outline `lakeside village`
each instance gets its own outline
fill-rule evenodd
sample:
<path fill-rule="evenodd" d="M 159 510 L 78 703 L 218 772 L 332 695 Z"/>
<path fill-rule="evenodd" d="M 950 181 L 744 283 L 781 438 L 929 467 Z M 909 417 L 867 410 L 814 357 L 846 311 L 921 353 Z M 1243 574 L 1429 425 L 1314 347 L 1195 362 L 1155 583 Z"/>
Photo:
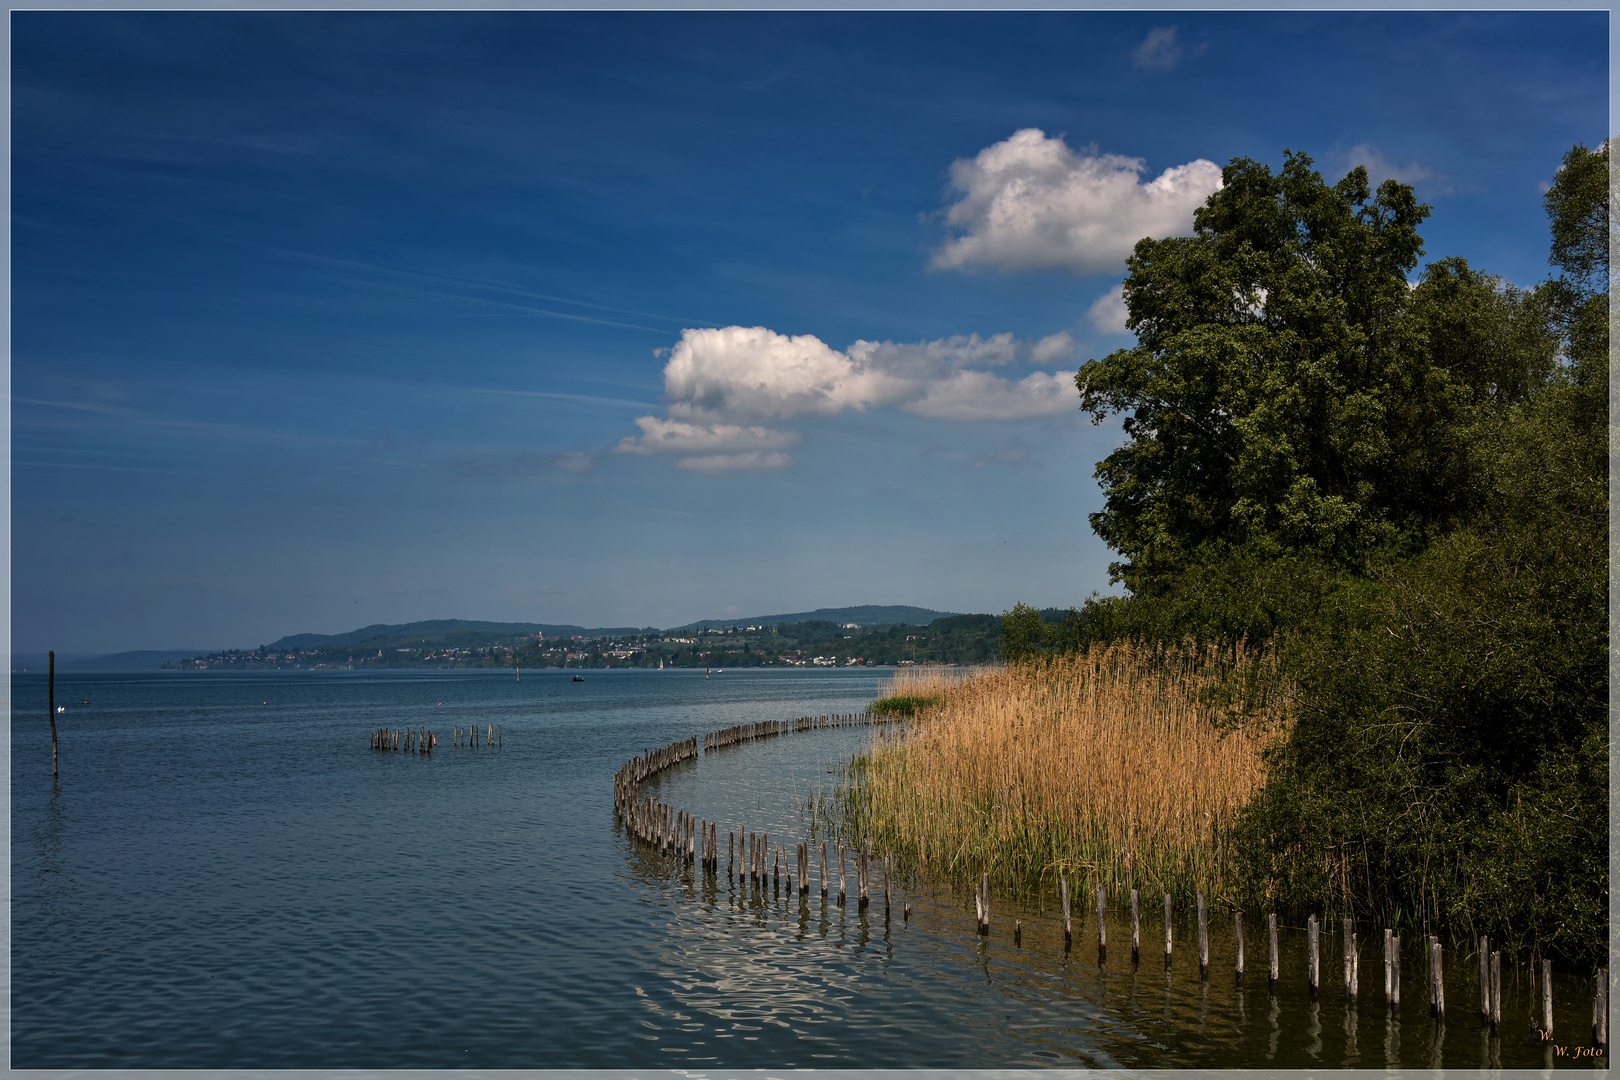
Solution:
<path fill-rule="evenodd" d="M 962 615 L 943 618 L 924 626 L 902 624 L 873 626 L 817 620 L 786 624 L 674 630 L 611 631 L 598 634 L 497 636 L 465 631 L 433 636 L 376 639 L 335 645 L 277 643 L 252 650 L 228 650 L 181 660 L 170 670 L 349 670 L 379 668 L 539 668 L 788 667 L 912 666 L 916 664 L 985 663 L 999 659 L 1000 617 L 988 615 Z"/>

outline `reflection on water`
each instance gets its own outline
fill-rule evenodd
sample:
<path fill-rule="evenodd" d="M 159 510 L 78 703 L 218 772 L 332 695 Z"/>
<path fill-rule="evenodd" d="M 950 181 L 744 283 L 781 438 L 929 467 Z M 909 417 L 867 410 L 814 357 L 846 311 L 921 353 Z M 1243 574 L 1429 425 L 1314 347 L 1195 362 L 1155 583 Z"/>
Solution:
<path fill-rule="evenodd" d="M 1372 986 L 1353 1004 L 1329 981 L 1315 1002 L 1305 992 L 1304 930 L 1282 927 L 1280 982 L 1270 991 L 1251 938 L 1249 977 L 1236 980 L 1231 915 L 1211 912 L 1211 969 L 1200 979 L 1194 926 L 1175 922 L 1172 962 L 1163 961 L 1159 898 L 1143 896 L 1141 962 L 1131 962 L 1129 898 L 1109 900 L 1109 951 L 1098 951 L 1094 904 L 1076 904 L 1073 943 L 1066 949 L 1056 895 L 994 898 L 991 933 L 977 934 L 971 888 L 897 878 L 888 914 L 879 887 L 868 909 L 837 901 L 835 849 L 831 895 L 750 883 L 727 865 L 728 838 L 761 831 L 789 851 L 805 834 L 804 799 L 831 791 L 866 731 L 834 728 L 734 746 L 670 770 L 650 786 L 659 799 L 720 825 L 720 872 L 710 873 L 631 841 L 613 817 L 611 774 L 631 754 L 736 723 L 857 710 L 877 695 L 883 672 L 593 674 L 589 680 L 451 673 L 96 677 L 95 708 L 69 712 L 62 731 L 63 784 L 49 786 L 49 732 L 12 725 L 12 1063 L 18 1068 L 754 1068 L 1391 1066 L 1592 1067 L 1593 1060 L 1554 1056 L 1528 1032 L 1538 1006 L 1533 984 L 1504 970 L 1503 1033 L 1484 1035 L 1474 1011 L 1454 1006 L 1449 1044 L 1427 1010 L 1422 971 L 1407 965 L 1407 1002 L 1393 1015 Z M 445 745 L 431 755 L 377 754 L 367 736 L 376 726 L 449 731 L 475 722 L 504 728 L 499 754 Z M 1558 1031 L 1577 1034 L 1590 1023 L 1591 981 L 1555 976 Z M 1471 965 L 1457 957 L 1450 1000 L 1472 1001 Z M 16 680 L 19 710 L 44 709 L 42 684 Z M 1338 951 L 1324 935 L 1325 968 Z"/>

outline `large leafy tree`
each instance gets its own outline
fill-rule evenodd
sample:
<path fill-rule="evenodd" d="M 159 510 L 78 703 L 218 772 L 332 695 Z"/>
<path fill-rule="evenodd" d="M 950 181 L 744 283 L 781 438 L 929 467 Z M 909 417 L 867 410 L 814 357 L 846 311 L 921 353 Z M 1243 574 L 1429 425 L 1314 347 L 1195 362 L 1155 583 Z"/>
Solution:
<path fill-rule="evenodd" d="M 1454 259 L 1433 265 L 1417 289 L 1408 280 L 1424 250 L 1418 228 L 1429 212 L 1407 185 L 1387 180 L 1373 193 L 1361 167 L 1329 186 L 1306 155 L 1289 152 L 1280 173 L 1243 158 L 1223 169 L 1224 186 L 1195 214 L 1194 235 L 1137 243 L 1123 291 L 1137 345 L 1085 364 L 1076 375 L 1083 408 L 1096 420 L 1121 412 L 1127 442 L 1096 467 L 1107 501 L 1091 525 L 1123 558 L 1111 572 L 1140 596 L 1165 592 L 1195 562 L 1242 545 L 1263 558 L 1297 553 L 1343 568 L 1361 567 L 1372 552 L 1412 545 L 1469 510 L 1477 496 L 1468 465 L 1470 408 L 1480 400 L 1517 399 L 1551 367 L 1552 344 L 1531 311 L 1535 301 Z M 1453 332 L 1461 324 L 1474 336 L 1466 343 Z"/>

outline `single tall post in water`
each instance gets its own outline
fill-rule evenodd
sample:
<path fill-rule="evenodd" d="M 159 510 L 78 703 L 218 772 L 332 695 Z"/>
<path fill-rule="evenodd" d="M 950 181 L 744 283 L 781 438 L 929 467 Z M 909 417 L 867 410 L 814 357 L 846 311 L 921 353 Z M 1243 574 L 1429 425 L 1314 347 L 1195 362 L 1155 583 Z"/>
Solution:
<path fill-rule="evenodd" d="M 1319 987 L 1319 928 L 1315 914 L 1308 917 L 1307 931 L 1308 935 L 1308 988 L 1312 998 L 1317 994 Z"/>
<path fill-rule="evenodd" d="M 1060 895 L 1065 943 L 1066 948 L 1072 943 L 1071 908 L 1067 876 L 1065 874 L 1060 877 Z"/>
<path fill-rule="evenodd" d="M 1386 1003 L 1387 1007 L 1393 1005 L 1392 990 L 1393 942 L 1393 933 L 1391 929 L 1385 928 L 1384 935 L 1383 957 L 1384 963 L 1384 986 Z"/>
<path fill-rule="evenodd" d="M 54 703 L 54 650 L 49 650 L 48 655 L 48 715 L 51 729 L 52 741 L 53 781 L 58 778 L 58 753 L 57 730 L 55 722 L 56 709 Z"/>
<path fill-rule="evenodd" d="M 1608 1015 L 1608 967 L 1599 967 L 1597 973 L 1594 1002 L 1594 1046 L 1605 1049 L 1607 1041 Z M 1493 960 L 1493 966 L 1497 972 L 1496 981 L 1499 987 L 1499 980 L 1500 953 Z"/>
<path fill-rule="evenodd" d="M 1206 903 L 1202 891 L 1196 893 L 1197 903 L 1198 929 L 1199 939 L 1199 969 L 1201 978 L 1207 977 L 1208 969 L 1208 932 Z"/>
<path fill-rule="evenodd" d="M 1355 1000 L 1357 996 L 1357 982 L 1355 966 L 1356 954 L 1353 920 L 1346 918 L 1343 922 L 1343 956 L 1345 989 L 1348 1000 Z"/>
<path fill-rule="evenodd" d="M 1392 937 L 1392 953 L 1391 972 L 1392 986 L 1391 1007 L 1398 1012 L 1401 998 L 1401 939 L 1398 934 Z"/>
<path fill-rule="evenodd" d="M 1497 951 L 1492 954 L 1491 963 L 1491 994 L 1492 1000 L 1490 1021 L 1493 1030 L 1499 1030 L 1501 1021 L 1501 952 Z"/>
<path fill-rule="evenodd" d="M 1235 915 L 1236 971 L 1236 979 L 1240 984 L 1244 976 L 1245 956 L 1243 926 L 1243 914 L 1240 910 Z"/>
<path fill-rule="evenodd" d="M 1443 957 L 1442 947 L 1437 937 L 1431 936 L 1430 943 L 1431 1014 L 1443 1018 L 1444 1012 Z"/>
<path fill-rule="evenodd" d="M 828 895 L 828 869 L 827 846 L 825 840 L 821 846 L 820 857 L 820 890 L 822 898 L 825 899 Z"/>
<path fill-rule="evenodd" d="M 1268 987 L 1274 990 L 1279 978 L 1279 954 L 1277 917 L 1275 913 L 1271 913 L 1268 917 L 1269 959 Z"/>
<path fill-rule="evenodd" d="M 1099 957 L 1105 956 L 1107 944 L 1106 914 L 1106 891 L 1104 885 L 1100 884 L 1097 887 L 1097 917 Z"/>
<path fill-rule="evenodd" d="M 1170 893 L 1165 893 L 1164 898 L 1164 946 L 1165 966 L 1168 970 L 1172 964 L 1172 903 Z"/>
<path fill-rule="evenodd" d="M 1131 892 L 1132 942 L 1132 959 L 1133 965 L 1139 961 L 1140 943 L 1139 889 L 1133 888 Z"/>
<path fill-rule="evenodd" d="M 1553 1034 L 1554 1022 L 1552 1002 L 1551 973 L 1551 959 L 1544 959 L 1541 964 L 1542 984 L 1543 1030 L 1547 1038 Z"/>
<path fill-rule="evenodd" d="M 1479 963 L 1479 975 L 1480 1001 L 1483 1019 L 1488 1023 L 1491 1015 L 1490 957 L 1489 942 L 1488 936 L 1482 935 L 1478 940 Z"/>

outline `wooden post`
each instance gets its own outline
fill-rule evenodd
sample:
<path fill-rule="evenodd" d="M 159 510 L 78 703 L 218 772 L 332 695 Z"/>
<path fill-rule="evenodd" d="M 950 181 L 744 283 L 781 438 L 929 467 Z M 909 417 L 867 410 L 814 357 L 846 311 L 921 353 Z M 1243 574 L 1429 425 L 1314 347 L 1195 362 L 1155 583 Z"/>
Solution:
<path fill-rule="evenodd" d="M 1207 977 L 1208 969 L 1208 932 L 1206 903 L 1202 891 L 1196 893 L 1199 942 L 1199 969 L 1201 978 Z"/>
<path fill-rule="evenodd" d="M 1597 971 L 1597 975 L 1594 1000 L 1594 1045 L 1599 1048 L 1605 1048 L 1607 1043 L 1608 1013 L 1608 967 L 1599 967 Z M 1497 972 L 1496 982 L 1499 987 L 1500 954 L 1498 953 L 1493 963 Z"/>
<path fill-rule="evenodd" d="M 1014 943 L 1016 947 L 1021 947 L 1021 920 L 1015 920 L 1015 924 L 1013 938 Z"/>
<path fill-rule="evenodd" d="M 1392 986 L 1391 1007 L 1398 1011 L 1401 998 L 1401 939 L 1398 934 L 1392 937 L 1392 951 L 1391 974 Z"/>
<path fill-rule="evenodd" d="M 1139 961 L 1140 945 L 1139 892 L 1137 888 L 1132 888 L 1131 894 L 1132 942 L 1132 959 L 1133 965 Z"/>
<path fill-rule="evenodd" d="M 1319 928 L 1315 914 L 1308 917 L 1307 931 L 1308 935 L 1308 988 L 1312 998 L 1317 994 L 1319 987 Z"/>
<path fill-rule="evenodd" d="M 1240 910 L 1235 915 L 1236 971 L 1236 981 L 1241 982 L 1244 974 L 1245 960 L 1243 925 L 1243 914 Z"/>
<path fill-rule="evenodd" d="M 868 849 L 864 845 L 859 851 L 858 890 L 858 910 L 865 910 L 869 903 L 869 876 Z"/>
<path fill-rule="evenodd" d="M 1431 1002 L 1431 1014 L 1443 1018 L 1445 1007 L 1443 975 L 1443 950 L 1438 938 L 1431 936 L 1430 940 Z"/>
<path fill-rule="evenodd" d="M 1490 954 L 1488 936 L 1482 935 L 1478 940 L 1479 962 L 1479 983 L 1482 1017 L 1488 1024 L 1491 1014 Z"/>
<path fill-rule="evenodd" d="M 1097 918 L 1099 955 L 1105 954 L 1107 945 L 1106 910 L 1106 893 L 1104 884 L 1097 884 Z"/>
<path fill-rule="evenodd" d="M 838 902 L 841 907 L 845 904 L 846 894 L 845 853 L 845 849 L 840 845 L 839 852 L 839 868 L 840 872 L 838 898 Z"/>
<path fill-rule="evenodd" d="M 1354 959 L 1355 955 L 1353 921 L 1347 917 L 1343 922 L 1343 951 L 1344 985 L 1348 1001 L 1356 998 L 1356 991 L 1354 973 Z"/>
<path fill-rule="evenodd" d="M 54 701 L 54 650 L 48 650 L 48 718 L 50 723 L 52 742 L 53 780 L 58 779 L 58 747 L 57 728 L 55 722 L 56 711 Z"/>
<path fill-rule="evenodd" d="M 1269 961 L 1268 986 L 1274 990 L 1279 978 L 1279 954 L 1277 916 L 1274 912 L 1268 915 Z"/>
<path fill-rule="evenodd" d="M 828 868 L 827 845 L 824 840 L 820 852 L 820 893 L 824 900 L 828 895 Z"/>
<path fill-rule="evenodd" d="M 1065 874 L 1060 876 L 1060 896 L 1065 944 L 1067 948 L 1072 942 L 1071 909 L 1067 875 Z"/>
<path fill-rule="evenodd" d="M 1554 1029 L 1554 1024 L 1551 982 L 1551 959 L 1544 959 L 1541 966 L 1542 984 L 1542 1005 L 1545 1035 L 1550 1037 Z"/>
<path fill-rule="evenodd" d="M 1164 946 L 1165 966 L 1168 970 L 1172 964 L 1172 903 L 1170 893 L 1165 893 L 1164 898 Z"/>
<path fill-rule="evenodd" d="M 1393 959 L 1392 944 L 1392 929 L 1386 928 L 1383 934 L 1383 953 L 1384 985 L 1386 1008 L 1392 1004 L 1392 963 Z"/>
<path fill-rule="evenodd" d="M 891 906 L 891 889 L 892 867 L 891 857 L 886 856 L 884 860 L 884 873 L 885 877 L 884 884 L 884 912 L 886 919 L 889 915 Z"/>
<path fill-rule="evenodd" d="M 1490 1021 L 1493 1029 L 1499 1030 L 1501 1021 L 1501 952 L 1497 951 L 1492 954 L 1491 965 L 1491 994 L 1492 1000 Z"/>

